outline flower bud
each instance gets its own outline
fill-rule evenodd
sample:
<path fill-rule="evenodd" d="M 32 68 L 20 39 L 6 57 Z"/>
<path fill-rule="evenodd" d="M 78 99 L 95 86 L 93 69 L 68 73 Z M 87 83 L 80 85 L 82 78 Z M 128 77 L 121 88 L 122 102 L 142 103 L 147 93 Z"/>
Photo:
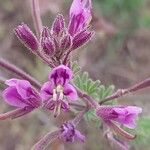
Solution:
<path fill-rule="evenodd" d="M 72 44 L 72 39 L 70 35 L 68 34 L 64 36 L 61 41 L 60 47 L 62 51 L 66 50 L 70 48 Z"/>
<path fill-rule="evenodd" d="M 28 48 L 33 52 L 37 51 L 38 49 L 38 41 L 35 35 L 34 34 L 26 24 L 22 23 L 22 24 L 15 28 L 15 33 L 21 42 Z"/>
<path fill-rule="evenodd" d="M 46 55 L 51 56 L 54 54 L 55 50 L 55 46 L 52 38 L 48 37 L 50 38 L 42 38 L 41 41 L 41 45 L 42 49 Z"/>
<path fill-rule="evenodd" d="M 43 37 L 47 37 L 45 38 L 50 37 L 50 32 L 48 28 L 49 27 L 44 27 L 42 31 L 41 37 L 42 36 Z"/>
<path fill-rule="evenodd" d="M 62 15 L 58 15 L 55 19 L 53 23 L 51 31 L 52 33 L 53 34 L 57 36 L 61 35 L 65 27 L 65 24 L 64 19 Z"/>
<path fill-rule="evenodd" d="M 73 43 L 72 48 L 73 50 L 80 47 L 86 43 L 90 40 L 94 33 L 95 32 L 86 31 L 88 30 L 84 30 L 75 35 L 73 39 Z"/>

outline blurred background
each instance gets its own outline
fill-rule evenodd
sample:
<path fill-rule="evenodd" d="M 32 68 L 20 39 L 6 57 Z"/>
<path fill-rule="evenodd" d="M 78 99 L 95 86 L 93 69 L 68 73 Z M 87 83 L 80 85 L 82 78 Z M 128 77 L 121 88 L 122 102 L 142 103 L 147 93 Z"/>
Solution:
<path fill-rule="evenodd" d="M 94 16 L 92 22 L 92 27 L 96 32 L 95 37 L 85 46 L 77 50 L 74 54 L 74 59 L 78 61 L 83 70 L 88 71 L 90 75 L 94 80 L 98 79 L 105 85 L 113 84 L 117 88 L 126 88 L 150 76 L 150 0 L 94 0 Z M 27 23 L 34 31 L 30 8 L 30 0 L 0 0 L 0 56 L 7 59 L 35 77 L 42 82 L 46 81 L 49 68 L 25 48 L 18 40 L 13 31 L 16 26 L 22 22 Z M 0 122 L 0 150 L 29 150 L 34 143 L 38 141 L 38 139 L 47 133 L 47 132 L 55 129 L 55 123 L 57 124 L 71 117 L 66 114 L 55 120 L 51 115 L 41 111 L 36 111 L 31 114 L 16 120 L 10 121 L 4 121 Z M 134 94 L 130 94 L 120 99 L 119 102 L 123 104 L 130 104 L 137 105 L 143 108 L 143 113 L 138 122 L 138 126 L 135 132 L 139 136 L 131 144 L 131 150 L 139 150 L 143 148 L 146 150 L 150 150 L 150 110 L 149 112 L 150 104 L 150 89 L 146 89 Z M 74 150 L 78 149 L 85 150 L 104 150 L 111 149 L 94 122 L 87 123 L 83 121 L 80 126 L 80 128 L 87 137 L 87 141 L 83 144 L 79 143 L 62 145 L 64 144 L 59 141 L 54 142 L 48 149 L 53 150 Z M 43 24 L 50 27 L 54 18 L 58 13 L 62 13 L 65 17 L 67 22 L 69 8 L 72 1 L 70 0 L 39 0 Z M 0 113 L 13 109 L 10 107 L 1 100 L 0 105 Z M 0 68 L 0 75 L 6 78 L 15 77 L 15 75 Z M 1 85 L 0 93 L 4 87 Z"/>

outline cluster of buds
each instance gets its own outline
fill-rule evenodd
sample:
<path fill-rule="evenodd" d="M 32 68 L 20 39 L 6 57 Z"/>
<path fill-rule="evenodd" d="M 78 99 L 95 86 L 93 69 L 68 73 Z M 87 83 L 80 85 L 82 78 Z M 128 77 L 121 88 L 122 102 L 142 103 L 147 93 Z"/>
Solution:
<path fill-rule="evenodd" d="M 44 59 L 47 59 L 49 63 L 53 63 L 53 66 L 57 66 L 61 64 L 63 64 L 67 65 L 69 58 L 70 53 L 76 49 L 80 47 L 89 41 L 93 35 L 94 31 L 90 31 L 90 22 L 92 17 L 91 10 L 92 7 L 91 0 L 86 1 L 78 0 L 74 0 L 70 9 L 70 18 L 68 28 L 65 24 L 64 18 L 63 15 L 59 14 L 55 19 L 53 23 L 51 28 L 47 27 L 43 27 L 42 31 L 41 32 L 40 38 L 38 39 L 26 24 L 23 23 L 14 29 L 17 36 L 25 46 L 31 50 L 34 53 L 40 56 L 47 57 Z"/>
<path fill-rule="evenodd" d="M 127 139 L 133 139 L 136 137 L 121 129 L 120 124 L 128 128 L 135 128 L 136 124 L 135 122 L 138 116 L 142 111 L 141 107 L 131 106 L 111 106 L 99 104 L 91 97 L 87 95 L 74 86 L 72 81 L 73 77 L 73 72 L 70 68 L 70 53 L 74 50 L 80 47 L 88 41 L 89 41 L 93 34 L 93 32 L 89 30 L 89 24 L 91 20 L 92 16 L 91 10 L 92 8 L 91 0 L 73 0 L 70 10 L 70 18 L 68 27 L 65 26 L 64 16 L 58 15 L 54 21 L 52 26 L 50 29 L 44 26 L 41 32 L 40 38 L 37 38 L 27 25 L 23 23 L 17 27 L 16 26 L 15 32 L 17 36 L 25 46 L 31 50 L 35 54 L 39 56 L 50 65 L 51 65 L 52 69 L 48 76 L 48 81 L 46 82 L 38 89 L 31 85 L 31 83 L 27 80 L 16 79 L 14 78 L 5 81 L 5 83 L 8 87 L 3 91 L 3 97 L 6 103 L 12 106 L 17 107 L 17 109 L 0 115 L 0 120 L 4 120 L 8 118 L 13 119 L 24 115 L 36 109 L 42 108 L 42 109 L 53 112 L 53 116 L 56 117 L 60 114 L 61 111 L 66 111 L 70 110 L 71 102 L 76 100 L 79 98 L 84 99 L 85 105 L 85 111 L 81 112 L 74 120 L 66 122 L 62 125 L 57 132 L 51 134 L 46 136 L 38 143 L 32 148 L 35 150 L 42 150 L 38 147 L 44 147 L 42 143 L 47 144 L 47 138 L 52 139 L 57 137 L 58 138 L 65 142 L 73 142 L 76 140 L 85 141 L 85 136 L 80 133 L 76 128 L 76 127 L 79 122 L 83 117 L 86 111 L 94 108 L 96 111 L 96 115 L 101 119 L 104 124 L 114 131 L 122 136 Z M 142 88 L 150 85 L 150 79 L 148 79 L 134 87 L 127 90 L 123 94 L 127 93 L 127 91 L 135 91 L 135 89 Z M 12 67 L 0 62 L 0 65 L 15 71 L 13 72 L 18 72 L 18 69 L 12 69 Z M 108 139 L 115 139 L 111 131 L 107 136 Z M 117 97 L 117 95 L 112 95 L 112 97 Z M 23 73 L 20 71 L 19 75 Z M 29 77 L 25 75 L 26 79 Z M 30 80 L 34 82 L 31 77 Z M 107 100 L 111 98 L 110 96 Z"/>

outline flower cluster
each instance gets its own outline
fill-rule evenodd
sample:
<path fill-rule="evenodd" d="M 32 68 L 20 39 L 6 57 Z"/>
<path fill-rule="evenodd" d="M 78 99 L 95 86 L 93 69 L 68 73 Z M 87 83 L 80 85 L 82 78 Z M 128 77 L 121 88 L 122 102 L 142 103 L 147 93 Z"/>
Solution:
<path fill-rule="evenodd" d="M 80 47 L 88 41 L 89 41 L 93 34 L 93 32 L 89 30 L 89 24 L 92 18 L 92 13 L 91 11 L 92 7 L 91 0 L 73 0 L 70 10 L 70 18 L 68 27 L 65 26 L 64 18 L 62 15 L 58 15 L 55 19 L 51 28 L 43 27 L 41 33 L 40 38 L 37 38 L 26 24 L 23 23 L 17 27 L 16 26 L 15 32 L 17 36 L 25 46 L 31 50 L 35 54 L 39 56 L 47 63 L 52 67 L 50 72 L 48 76 L 48 81 L 46 82 L 38 89 L 31 83 L 27 80 L 21 79 L 17 79 L 13 78 L 5 81 L 5 83 L 8 87 L 3 91 L 3 97 L 6 103 L 12 106 L 17 107 L 17 109 L 0 115 L 0 120 L 4 120 L 8 118 L 13 119 L 24 115 L 34 110 L 40 108 L 49 111 L 53 111 L 54 117 L 58 117 L 61 111 L 66 111 L 70 110 L 71 104 L 70 102 L 76 101 L 79 98 L 84 100 L 85 104 L 82 108 L 86 110 L 82 112 L 73 120 L 64 123 L 54 135 L 52 134 L 47 136 L 40 141 L 35 147 L 37 147 L 37 145 L 41 146 L 41 143 L 47 143 L 47 138 L 49 137 L 52 139 L 57 137 L 58 138 L 65 142 L 73 142 L 76 140 L 85 141 L 85 136 L 80 133 L 76 128 L 77 125 L 83 117 L 86 112 L 87 111 L 94 108 L 96 110 L 96 114 L 103 122 L 107 126 L 115 131 L 119 134 L 129 139 L 134 139 L 131 135 L 120 128 L 120 125 L 123 125 L 128 128 L 135 128 L 136 124 L 135 122 L 138 116 L 142 111 L 141 107 L 133 106 L 119 106 L 121 105 L 112 106 L 99 104 L 98 102 L 88 95 L 79 90 L 74 84 L 72 79 L 74 75 L 71 69 L 70 64 L 71 61 L 69 55 L 72 51 Z M 138 85 L 139 88 L 145 85 L 150 82 L 150 80 L 146 80 L 146 81 Z M 109 139 L 113 139 L 112 131 L 108 136 Z M 130 90 L 134 91 L 138 87 L 135 87 L 130 89 Z M 20 75 L 23 72 L 19 72 Z M 34 82 L 33 80 L 30 81 Z"/>
<path fill-rule="evenodd" d="M 25 46 L 31 50 L 34 53 L 41 56 L 42 55 L 48 59 L 52 60 L 53 65 L 56 66 L 67 63 L 69 58 L 69 54 L 74 50 L 80 47 L 89 41 L 93 35 L 93 32 L 89 30 L 89 25 L 92 17 L 91 10 L 92 7 L 91 0 L 81 1 L 83 0 L 74 0 L 70 9 L 70 19 L 68 27 L 65 26 L 65 23 L 63 15 L 59 14 L 55 19 L 53 23 L 51 28 L 47 27 L 43 27 L 39 41 L 37 38 L 27 25 L 23 23 L 17 27 L 16 26 L 15 32 L 17 36 Z"/>

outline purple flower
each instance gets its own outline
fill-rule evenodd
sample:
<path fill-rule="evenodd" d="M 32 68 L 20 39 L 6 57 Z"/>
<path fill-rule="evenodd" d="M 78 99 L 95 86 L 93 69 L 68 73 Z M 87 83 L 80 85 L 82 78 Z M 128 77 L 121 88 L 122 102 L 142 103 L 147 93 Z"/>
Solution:
<path fill-rule="evenodd" d="M 59 138 L 65 142 L 74 142 L 75 140 L 79 140 L 83 142 L 85 141 L 85 136 L 83 135 L 76 129 L 74 124 L 70 122 L 65 122 L 67 123 L 64 123 L 61 127 Z"/>
<path fill-rule="evenodd" d="M 31 49 L 32 52 L 34 52 L 38 50 L 38 45 L 39 47 L 38 42 L 38 41 L 35 35 L 34 34 L 26 24 L 22 23 L 22 24 L 18 26 L 15 28 L 15 32 L 20 41 L 28 48 Z"/>
<path fill-rule="evenodd" d="M 117 106 L 119 107 L 115 106 L 116 107 L 112 106 L 102 106 L 98 108 L 96 114 L 97 112 L 97 116 L 101 117 L 105 123 L 106 122 L 108 124 L 114 121 L 114 122 L 118 122 L 123 125 L 129 128 L 135 128 L 136 126 L 136 122 L 135 124 L 136 119 L 138 116 L 138 114 L 142 112 L 142 108 L 134 106 Z"/>
<path fill-rule="evenodd" d="M 29 107 L 36 108 L 40 106 L 41 104 L 40 96 L 39 95 L 27 80 L 21 80 L 13 78 L 9 80 L 6 80 L 6 85 L 10 86 L 6 88 L 3 92 L 3 97 L 6 102 L 10 105 L 21 108 L 28 106 Z"/>
<path fill-rule="evenodd" d="M 41 89 L 41 97 L 42 97 L 44 102 L 44 106 L 43 107 L 49 110 L 54 110 L 54 115 L 55 117 L 59 115 L 60 113 L 60 109 L 64 110 L 64 111 L 68 110 L 69 107 L 68 102 L 70 100 L 76 100 L 77 98 L 77 93 L 75 88 L 70 84 L 69 83 L 73 76 L 72 70 L 67 67 L 68 66 L 60 65 L 52 70 L 49 75 L 49 81 L 45 83 L 44 84 Z"/>
<path fill-rule="evenodd" d="M 70 18 L 69 29 L 69 33 L 73 36 L 78 32 L 82 30 L 83 29 L 88 26 L 92 18 L 91 11 L 92 7 L 91 0 L 73 0 L 73 2 L 70 9 Z"/>
<path fill-rule="evenodd" d="M 25 114 L 31 111 L 36 108 L 38 108 L 41 104 L 41 99 L 38 93 L 31 85 L 27 80 L 21 80 L 13 78 L 12 79 L 6 80 L 5 84 L 9 86 L 4 90 L 2 94 L 5 101 L 7 103 L 12 106 L 18 107 L 19 109 L 17 111 L 10 113 L 6 115 L 1 115 L 5 117 L 0 117 L 1 118 L 13 117 L 11 116 L 12 114 L 14 118 L 15 117 L 17 117 L 14 115 L 20 116 Z"/>

